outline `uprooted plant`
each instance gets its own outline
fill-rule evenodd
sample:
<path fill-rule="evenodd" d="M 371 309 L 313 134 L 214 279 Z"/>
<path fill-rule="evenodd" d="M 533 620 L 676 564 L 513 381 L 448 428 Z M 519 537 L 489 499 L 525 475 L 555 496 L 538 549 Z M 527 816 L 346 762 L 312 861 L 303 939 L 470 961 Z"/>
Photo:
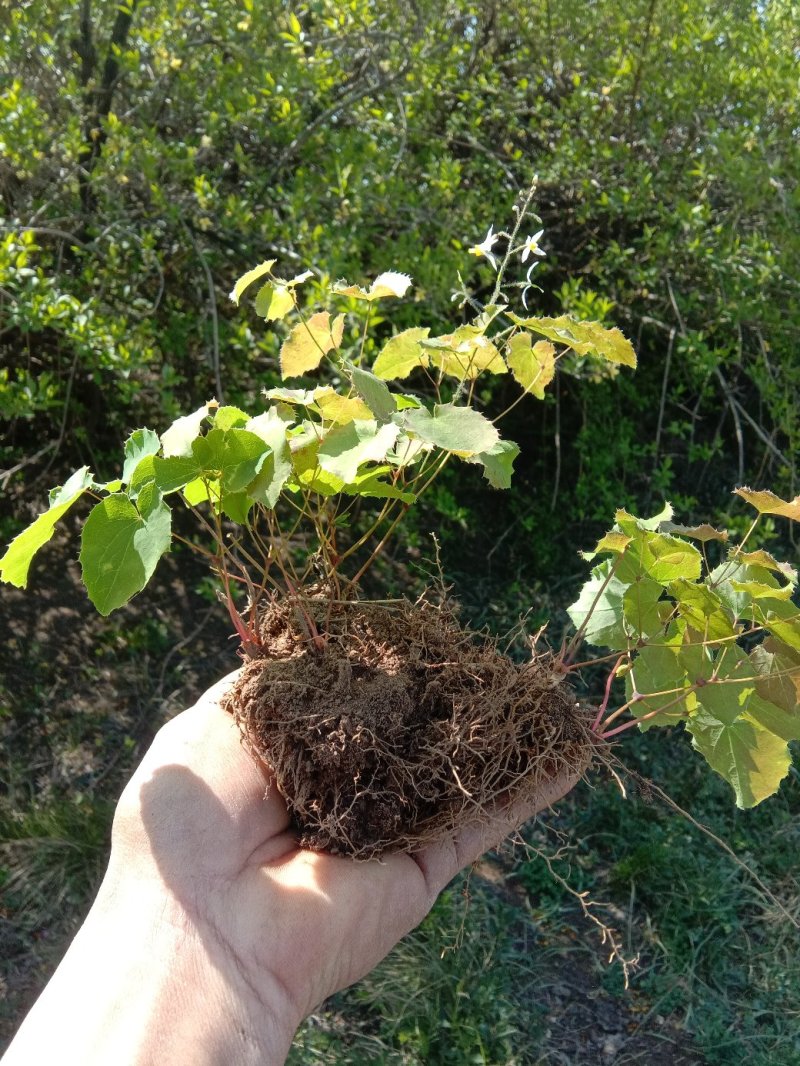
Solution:
<path fill-rule="evenodd" d="M 49 540 L 59 519 L 84 495 L 97 499 L 83 526 L 80 559 L 88 594 L 102 615 L 121 607 L 150 581 L 160 558 L 175 540 L 203 556 L 219 577 L 245 665 L 227 703 L 250 747 L 271 764 L 305 845 L 366 857 L 394 848 L 412 848 L 565 770 L 582 771 L 621 732 L 684 723 L 698 752 L 733 786 L 739 806 L 750 807 L 777 790 L 790 765 L 788 741 L 800 738 L 800 623 L 793 599 L 797 574 L 762 548 L 746 550 L 762 513 L 800 520 L 800 498 L 786 502 L 768 491 L 736 490 L 758 512 L 747 534 L 734 546 L 724 530 L 673 524 L 671 507 L 644 521 L 622 510 L 589 557 L 604 555 L 569 611 L 577 630 L 568 645 L 514 664 L 487 638 L 467 632 L 441 603 L 359 599 L 359 586 L 405 514 L 454 458 L 477 467 L 495 489 L 508 488 L 518 448 L 480 408 L 482 384 L 494 374 L 511 374 L 525 396 L 541 399 L 559 369 L 589 362 L 611 373 L 637 364 L 632 347 L 618 330 L 593 322 L 515 314 L 503 292 L 503 276 L 513 256 L 540 256 L 539 234 L 518 238 L 531 193 L 519 202 L 512 233 L 492 233 L 472 249 L 498 269 L 494 293 L 484 307 L 461 285 L 462 321 L 442 336 L 421 325 L 405 329 L 376 346 L 375 329 L 385 332 L 384 302 L 403 298 L 412 280 L 402 273 L 384 272 L 367 288 L 341 282 L 326 288 L 327 308 L 309 313 L 299 297 L 312 272 L 282 281 L 269 260 L 242 276 L 231 294 L 235 302 L 256 285 L 255 312 L 267 322 L 292 324 L 279 352 L 281 377 L 297 385 L 266 390 L 264 410 L 250 412 L 211 401 L 161 433 L 139 428 L 125 442 L 121 477 L 100 484 L 85 466 L 50 494 L 49 508 L 13 541 L 0 562 L 2 580 L 25 587 L 33 554 Z M 597 709 L 579 704 L 568 682 L 577 671 L 596 662 L 608 664 L 605 698 Z M 184 505 L 197 520 L 197 534 L 187 538 L 172 530 L 172 503 Z M 625 676 L 626 700 L 610 707 L 613 680 Z M 586 662 L 575 661 L 583 641 L 605 650 Z M 507 243 L 499 268 L 493 248 L 499 238 Z M 533 290 L 530 268 L 522 303 Z"/>

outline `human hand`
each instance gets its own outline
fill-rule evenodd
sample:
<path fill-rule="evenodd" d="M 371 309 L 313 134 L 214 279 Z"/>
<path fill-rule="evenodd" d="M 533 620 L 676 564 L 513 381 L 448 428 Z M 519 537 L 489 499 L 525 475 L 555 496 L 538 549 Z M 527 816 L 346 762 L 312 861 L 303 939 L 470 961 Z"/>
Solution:
<path fill-rule="evenodd" d="M 242 745 L 238 728 L 218 703 L 235 676 L 231 674 L 161 730 L 122 795 L 115 815 L 109 868 L 94 909 L 64 963 L 77 979 L 95 983 L 95 1008 L 106 1020 L 93 1042 L 105 1057 L 92 1057 L 84 1047 L 74 1062 L 278 1063 L 284 1060 L 297 1025 L 324 998 L 363 976 L 427 914 L 438 895 L 455 874 L 540 809 L 556 801 L 574 785 L 578 777 L 555 779 L 532 805 L 512 807 L 414 855 L 394 854 L 365 862 L 298 849 L 284 803 L 265 764 L 258 764 Z M 58 1044 L 60 1062 L 74 1061 L 66 1054 L 63 1032 Z M 91 957 L 102 950 L 105 964 Z M 33 1063 L 44 1058 L 9 1059 Z"/>

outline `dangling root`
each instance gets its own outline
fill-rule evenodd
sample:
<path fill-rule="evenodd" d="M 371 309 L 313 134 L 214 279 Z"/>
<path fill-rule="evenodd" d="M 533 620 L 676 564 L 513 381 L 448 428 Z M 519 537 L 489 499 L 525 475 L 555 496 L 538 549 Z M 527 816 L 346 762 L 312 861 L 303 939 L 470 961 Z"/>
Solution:
<path fill-rule="evenodd" d="M 446 610 L 424 601 L 387 606 L 355 601 L 334 603 L 321 595 L 303 602 L 317 629 L 325 634 L 324 648 L 314 647 L 293 605 L 285 600 L 273 599 L 261 616 L 259 638 L 263 652 L 250 655 L 227 703 L 251 749 L 273 768 L 278 789 L 285 796 L 304 847 L 367 858 L 392 850 L 412 850 L 475 819 L 499 803 L 535 794 L 543 782 L 562 773 L 584 771 L 592 757 L 591 711 L 580 706 L 546 656 L 519 666 L 500 654 L 493 642 L 465 631 Z"/>

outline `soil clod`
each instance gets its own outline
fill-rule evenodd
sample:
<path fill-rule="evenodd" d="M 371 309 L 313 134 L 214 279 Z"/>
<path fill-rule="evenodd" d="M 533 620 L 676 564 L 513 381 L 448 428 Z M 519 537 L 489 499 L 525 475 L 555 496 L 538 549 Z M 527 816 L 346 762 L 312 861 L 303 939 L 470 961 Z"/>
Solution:
<path fill-rule="evenodd" d="M 274 598 L 260 616 L 260 651 L 247 655 L 244 668 L 226 703 L 252 750 L 273 768 L 278 789 L 286 799 L 304 847 L 367 858 L 392 850 L 411 850 L 474 819 L 500 802 L 536 791 L 545 779 L 587 766 L 591 745 L 587 716 L 545 656 L 519 666 L 500 653 L 492 640 L 467 632 L 446 609 L 423 600 L 416 603 L 333 602 L 320 595 L 298 603 Z M 311 629 L 324 636 L 324 650 L 308 635 Z"/>

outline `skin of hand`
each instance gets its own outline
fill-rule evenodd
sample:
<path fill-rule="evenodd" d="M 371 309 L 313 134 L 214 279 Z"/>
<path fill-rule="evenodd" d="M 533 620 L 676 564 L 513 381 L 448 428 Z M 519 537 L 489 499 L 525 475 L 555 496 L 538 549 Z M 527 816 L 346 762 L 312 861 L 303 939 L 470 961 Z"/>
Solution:
<path fill-rule="evenodd" d="M 57 972 L 29 1015 L 4 1060 L 5 1066 L 58 1060 L 60 1064 L 216 1064 L 283 1063 L 298 1025 L 324 998 L 364 976 L 427 914 L 440 892 L 457 873 L 539 810 L 553 803 L 573 787 L 579 775 L 554 779 L 532 805 L 509 807 L 495 817 L 412 855 L 400 853 L 365 862 L 298 849 L 285 806 L 264 763 L 259 765 L 243 747 L 237 726 L 218 704 L 235 673 L 211 688 L 196 704 L 162 728 L 123 793 L 114 818 L 110 864 L 94 905 Z"/>

